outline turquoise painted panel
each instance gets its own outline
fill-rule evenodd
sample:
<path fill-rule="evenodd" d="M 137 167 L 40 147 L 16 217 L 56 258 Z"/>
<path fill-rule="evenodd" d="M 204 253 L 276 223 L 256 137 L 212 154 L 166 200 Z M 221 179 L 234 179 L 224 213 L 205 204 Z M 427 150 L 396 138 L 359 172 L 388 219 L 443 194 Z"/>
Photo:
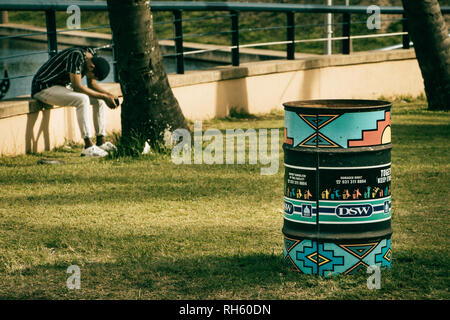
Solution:
<path fill-rule="evenodd" d="M 391 123 L 390 114 L 390 110 L 373 111 L 363 112 L 351 112 L 340 114 L 318 115 L 304 114 L 286 110 L 285 113 L 285 143 L 294 147 L 312 147 L 335 148 L 346 148 L 377 145 L 391 143 L 390 128 Z"/>
<path fill-rule="evenodd" d="M 285 111 L 285 128 L 287 128 L 287 136 L 293 139 L 293 145 L 296 146 L 304 140 L 310 136 L 315 133 L 315 130 L 310 126 L 301 118 L 295 112 Z"/>
<path fill-rule="evenodd" d="M 325 277 L 342 274 L 352 274 L 361 269 L 365 271 L 369 266 L 373 266 L 390 268 L 392 256 L 391 240 L 390 238 L 374 241 L 367 241 L 362 240 L 361 243 L 346 243 L 318 242 L 314 240 L 306 239 L 297 240 L 293 239 L 285 238 L 284 245 L 284 256 L 285 262 L 296 270 L 308 274 L 317 274 Z"/>
<path fill-rule="evenodd" d="M 302 240 L 296 240 L 285 238 L 284 254 L 286 263 L 293 267 L 293 268 L 306 274 L 317 274 L 317 265 L 313 260 L 309 258 L 317 252 L 317 243 L 314 241 L 306 239 Z"/>
<path fill-rule="evenodd" d="M 385 110 L 381 111 L 349 113 L 343 114 L 319 130 L 322 134 L 339 145 L 344 148 L 348 148 L 348 140 L 358 140 L 362 139 L 363 131 L 377 130 L 377 121 L 385 119 Z"/>

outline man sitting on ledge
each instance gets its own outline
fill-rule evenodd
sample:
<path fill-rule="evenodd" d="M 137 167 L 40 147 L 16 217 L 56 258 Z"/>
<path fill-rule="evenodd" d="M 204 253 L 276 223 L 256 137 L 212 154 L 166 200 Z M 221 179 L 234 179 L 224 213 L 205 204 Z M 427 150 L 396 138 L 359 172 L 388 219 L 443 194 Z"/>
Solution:
<path fill-rule="evenodd" d="M 101 88 L 97 82 L 106 78 L 110 69 L 109 63 L 105 59 L 98 57 L 93 49 L 76 47 L 63 50 L 48 60 L 37 72 L 32 81 L 31 97 L 51 105 L 68 106 L 76 107 L 78 124 L 85 143 L 81 156 L 96 157 L 103 157 L 116 147 L 110 142 L 105 142 L 106 128 L 106 121 L 105 117 L 106 105 L 112 109 L 117 108 L 117 97 Z M 93 107 L 93 121 L 97 136 L 96 145 L 92 141 L 93 136 L 91 127 L 88 121 L 91 103 Z M 82 76 L 87 76 L 87 86 L 82 84 Z"/>

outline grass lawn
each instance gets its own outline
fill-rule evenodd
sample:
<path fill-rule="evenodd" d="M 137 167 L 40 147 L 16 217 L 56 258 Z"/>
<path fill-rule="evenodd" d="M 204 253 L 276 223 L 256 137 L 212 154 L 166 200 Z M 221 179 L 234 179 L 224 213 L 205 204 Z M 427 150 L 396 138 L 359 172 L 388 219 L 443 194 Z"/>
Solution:
<path fill-rule="evenodd" d="M 202 123 L 204 128 L 280 128 L 280 165 L 277 175 L 260 175 L 260 165 L 175 165 L 168 155 L 152 155 L 136 159 L 86 159 L 80 157 L 80 146 L 38 154 L 0 158 L 0 299 L 449 299 L 449 242 L 450 114 L 426 111 L 426 102 L 420 100 L 396 101 L 392 114 L 392 191 L 393 258 L 391 270 L 382 270 L 381 290 L 368 290 L 366 283 L 369 274 L 361 272 L 354 275 L 325 278 L 300 274 L 283 265 L 283 239 L 281 231 L 283 220 L 283 161 L 282 144 L 283 113 L 275 113 L 248 119 L 236 117 Z M 81 271 L 81 290 L 67 290 L 67 267 L 78 264 Z M 45 156 L 66 161 L 65 165 L 40 165 L 36 162 Z"/>

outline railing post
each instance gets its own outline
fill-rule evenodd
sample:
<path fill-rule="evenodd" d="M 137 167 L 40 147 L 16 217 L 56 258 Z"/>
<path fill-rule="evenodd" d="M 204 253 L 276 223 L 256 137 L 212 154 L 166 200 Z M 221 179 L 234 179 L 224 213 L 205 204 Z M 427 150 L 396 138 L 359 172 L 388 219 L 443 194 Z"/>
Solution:
<path fill-rule="evenodd" d="M 0 24 L 5 24 L 9 23 L 8 12 L 9 11 L 1 10 L 0 11 Z"/>
<path fill-rule="evenodd" d="M 180 10 L 174 10 L 173 12 L 174 18 L 174 22 L 175 44 L 175 48 L 177 67 L 177 73 L 180 74 L 184 74 L 184 62 L 183 41 L 182 18 L 182 11 Z"/>
<path fill-rule="evenodd" d="M 407 34 L 404 34 L 402 37 L 403 49 L 409 49 L 410 47 L 410 40 L 408 31 L 407 20 L 406 16 L 403 13 L 403 18 L 402 22 L 403 32 L 407 32 Z"/>
<path fill-rule="evenodd" d="M 240 62 L 239 61 L 239 12 L 235 11 L 231 11 L 231 33 L 232 37 L 231 41 L 232 49 L 231 51 L 232 55 L 232 66 L 239 66 Z"/>
<path fill-rule="evenodd" d="M 46 15 L 46 19 L 47 37 L 48 49 L 49 53 L 49 57 L 55 56 L 58 50 L 57 45 L 56 20 L 55 10 L 47 10 L 45 11 Z"/>
<path fill-rule="evenodd" d="M 350 13 L 344 13 L 343 15 L 343 19 L 342 36 L 347 38 L 342 40 L 342 54 L 350 54 L 351 50 L 351 38 L 350 40 L 351 32 L 351 17 Z"/>
<path fill-rule="evenodd" d="M 287 17 L 287 41 L 289 41 L 286 48 L 287 52 L 287 59 L 290 60 L 294 60 L 295 58 L 295 25 L 294 12 L 288 12 L 286 13 Z"/>

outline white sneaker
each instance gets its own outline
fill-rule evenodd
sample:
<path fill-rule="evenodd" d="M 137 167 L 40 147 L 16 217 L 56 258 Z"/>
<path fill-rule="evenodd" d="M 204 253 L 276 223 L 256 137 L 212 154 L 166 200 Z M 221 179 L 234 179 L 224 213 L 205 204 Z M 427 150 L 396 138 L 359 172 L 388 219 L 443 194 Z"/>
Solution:
<path fill-rule="evenodd" d="M 146 141 L 144 145 L 144 148 L 142 152 L 142 155 L 150 154 L 152 153 L 151 148 L 147 141 Z"/>
<path fill-rule="evenodd" d="M 113 144 L 110 142 L 108 141 L 103 144 L 99 146 L 99 148 L 107 152 L 112 151 L 116 151 L 117 149 L 117 147 Z"/>
<path fill-rule="evenodd" d="M 92 157 L 104 157 L 108 155 L 108 153 L 104 150 L 95 145 L 91 146 L 91 147 L 83 149 L 81 156 Z"/>

